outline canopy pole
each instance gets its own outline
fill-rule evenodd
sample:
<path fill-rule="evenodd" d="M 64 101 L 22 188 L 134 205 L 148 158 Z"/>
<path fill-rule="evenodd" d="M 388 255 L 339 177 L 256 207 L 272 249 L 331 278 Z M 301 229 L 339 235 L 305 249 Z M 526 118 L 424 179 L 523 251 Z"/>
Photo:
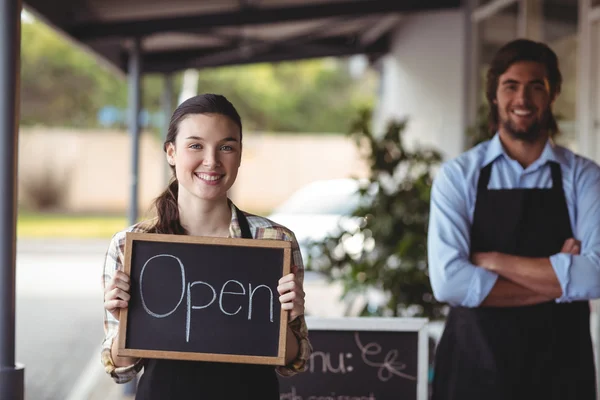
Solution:
<path fill-rule="evenodd" d="M 128 218 L 129 225 L 133 225 L 137 222 L 138 214 L 138 200 L 139 156 L 140 126 L 141 96 L 141 44 L 139 38 L 134 38 L 129 58 L 128 70 L 129 86 L 129 131 L 131 138 L 131 176 L 130 199 Z"/>
<path fill-rule="evenodd" d="M 128 66 L 128 79 L 129 83 L 128 87 L 129 131 L 131 138 L 131 174 L 130 201 L 128 213 L 128 219 L 129 225 L 133 225 L 137 222 L 138 216 L 138 193 L 139 171 L 139 158 L 140 136 L 141 127 L 140 125 L 141 99 L 142 95 L 141 84 L 142 65 L 141 48 L 141 42 L 139 38 L 135 38 L 129 55 Z M 135 377 L 133 380 L 124 385 L 123 391 L 125 395 L 132 395 L 136 394 L 137 380 Z"/>
<path fill-rule="evenodd" d="M 0 196 L 0 377 L 0 399 L 24 400 L 24 366 L 15 363 L 16 271 L 16 233 L 18 146 L 20 72 L 20 60 L 21 0 L 0 0 L 0 125 L 1 129 L 0 150 L 0 181 L 2 197 Z"/>

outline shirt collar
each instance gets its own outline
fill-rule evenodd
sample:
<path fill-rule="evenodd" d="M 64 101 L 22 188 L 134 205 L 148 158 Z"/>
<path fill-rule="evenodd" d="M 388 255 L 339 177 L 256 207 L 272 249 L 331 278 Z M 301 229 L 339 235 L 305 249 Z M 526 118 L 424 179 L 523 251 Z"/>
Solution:
<path fill-rule="evenodd" d="M 561 149 L 554 143 L 552 139 L 548 139 L 540 156 L 535 162 L 535 164 L 543 165 L 549 161 L 556 162 L 560 164 L 567 165 L 568 163 Z M 496 133 L 489 143 L 484 159 L 484 166 L 496 160 L 498 157 L 503 156 L 510 160 L 509 156 L 506 152 L 502 144 L 498 133 Z"/>

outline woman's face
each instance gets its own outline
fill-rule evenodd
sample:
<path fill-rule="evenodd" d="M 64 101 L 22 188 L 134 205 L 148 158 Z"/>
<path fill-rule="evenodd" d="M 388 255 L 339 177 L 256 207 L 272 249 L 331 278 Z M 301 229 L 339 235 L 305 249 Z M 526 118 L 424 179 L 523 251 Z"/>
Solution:
<path fill-rule="evenodd" d="M 240 129 L 231 119 L 220 114 L 190 114 L 179 123 L 178 132 L 174 143 L 169 143 L 167 149 L 167 161 L 175 168 L 175 172 L 179 185 L 179 202 L 197 199 L 207 201 L 216 201 L 226 199 L 228 191 L 235 181 L 241 161 L 241 150 Z"/>

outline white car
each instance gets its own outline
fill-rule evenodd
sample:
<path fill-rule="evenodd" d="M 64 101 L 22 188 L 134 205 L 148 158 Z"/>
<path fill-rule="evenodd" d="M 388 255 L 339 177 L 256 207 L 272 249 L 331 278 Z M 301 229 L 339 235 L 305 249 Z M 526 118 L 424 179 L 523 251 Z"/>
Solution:
<path fill-rule="evenodd" d="M 360 204 L 361 200 L 359 192 L 359 181 L 347 178 L 343 179 L 320 180 L 310 183 L 293 193 L 290 198 L 274 210 L 268 218 L 288 228 L 293 231 L 300 246 L 304 260 L 308 258 L 309 243 L 322 241 L 327 236 L 340 233 L 340 229 L 351 231 L 357 227 L 360 221 L 350 216 Z"/>
<path fill-rule="evenodd" d="M 333 179 L 315 181 L 304 186 L 295 192 L 267 218 L 286 227 L 293 231 L 299 244 L 303 259 L 306 263 L 309 253 L 315 254 L 315 249 L 310 247 L 311 243 L 318 242 L 330 235 L 340 233 L 340 230 L 353 232 L 358 226 L 361 219 L 350 216 L 362 202 L 359 190 L 361 182 L 353 179 Z M 356 315 L 364 305 L 365 300 L 361 297 L 345 302 L 341 300 L 343 286 L 338 282 L 331 283 L 320 273 L 312 271 L 306 271 L 305 275 L 306 305 L 307 314 L 321 316 L 341 316 Z M 349 240 L 347 246 L 359 248 L 363 244 L 356 241 Z"/>

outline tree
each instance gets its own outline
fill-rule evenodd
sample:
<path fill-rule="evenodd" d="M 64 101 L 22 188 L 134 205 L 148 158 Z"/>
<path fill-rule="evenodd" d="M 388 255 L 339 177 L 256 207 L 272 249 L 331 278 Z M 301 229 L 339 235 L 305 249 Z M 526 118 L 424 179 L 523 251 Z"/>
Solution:
<path fill-rule="evenodd" d="M 344 132 L 348 124 L 348 116 L 353 115 L 360 106 L 373 104 L 375 96 L 376 78 L 372 70 L 365 80 L 356 81 L 349 75 L 346 59 L 320 59 L 303 61 L 211 68 L 199 71 L 198 93 L 212 92 L 224 94 L 233 102 L 243 119 L 245 128 L 249 130 L 288 132 Z M 125 79 L 102 65 L 91 55 L 73 45 L 41 22 L 33 21 L 22 24 L 21 89 L 21 124 L 26 125 L 41 124 L 51 126 L 84 127 L 99 127 L 98 114 L 103 107 L 110 106 L 124 111 L 127 107 L 127 83 Z M 144 77 L 142 84 L 143 108 L 151 113 L 161 112 L 161 97 L 163 89 L 163 79 L 161 75 L 153 74 Z M 180 88 L 181 74 L 174 74 L 174 89 Z M 126 125 L 123 120 L 117 127 L 122 128 Z"/>
<path fill-rule="evenodd" d="M 337 235 L 330 236 L 320 243 L 315 243 L 308 260 L 307 268 L 324 272 L 329 278 L 343 281 L 345 296 L 364 293 L 373 288 L 384 293 L 387 301 L 381 304 L 370 304 L 363 310 L 362 315 L 424 316 L 431 318 L 442 317 L 444 306 L 434 299 L 428 276 L 426 250 L 430 192 L 434 169 L 441 161 L 441 155 L 436 151 L 429 149 L 419 149 L 411 151 L 404 146 L 402 134 L 406 126 L 406 121 L 391 123 L 383 136 L 375 136 L 370 129 L 371 111 L 362 111 L 353 126 L 353 134 L 359 147 L 370 164 L 371 174 L 367 184 L 361 188 L 363 204 L 352 214 L 363 222 L 353 231 L 344 231 Z M 363 247 L 357 252 L 349 251 L 348 240 L 359 241 Z"/>
<path fill-rule="evenodd" d="M 468 147 L 470 148 L 490 139 L 493 136 L 490 132 L 489 124 L 488 119 L 489 108 L 487 104 L 483 104 L 478 107 L 475 124 L 467 128 Z"/>

